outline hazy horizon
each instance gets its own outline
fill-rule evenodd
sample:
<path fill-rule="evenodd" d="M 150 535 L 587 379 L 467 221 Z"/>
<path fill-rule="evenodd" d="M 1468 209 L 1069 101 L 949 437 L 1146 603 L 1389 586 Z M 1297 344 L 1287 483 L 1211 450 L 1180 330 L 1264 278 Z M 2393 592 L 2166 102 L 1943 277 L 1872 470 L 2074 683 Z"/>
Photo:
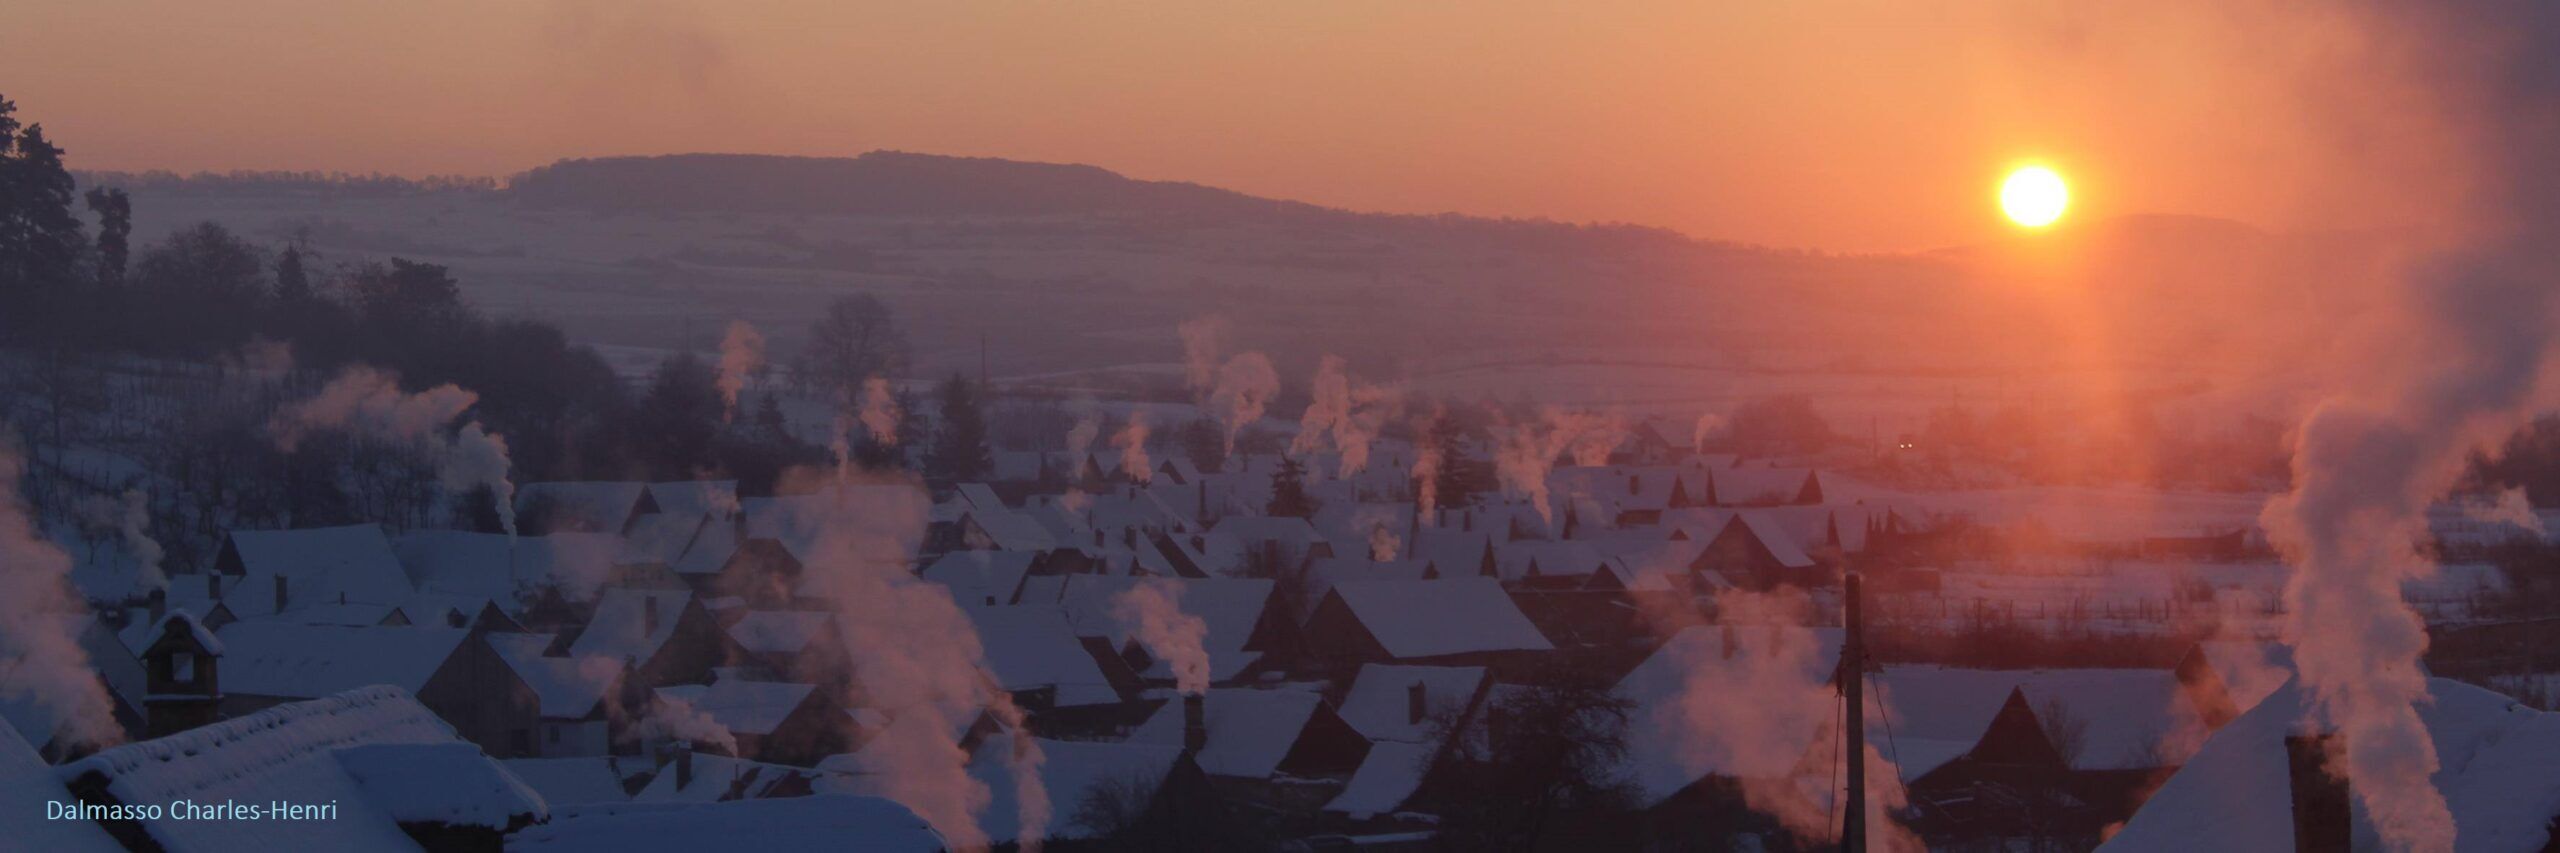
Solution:
<path fill-rule="evenodd" d="M 2411 225 L 2434 217 L 2428 205 L 2375 203 L 2418 181 L 2454 187 L 2463 164 L 2435 155 L 2449 144 L 2408 106 L 2412 81 L 2347 13 L 2273 15 L 2274 4 L 2052 9 L 2022 2 L 1930 11 L 1857 0 L 1768 8 L 1629 2 L 1599 15 L 1519 6 L 1198 10 L 1000 8 L 968 3 L 915 8 L 770 2 L 743 9 L 674 2 L 500 4 L 424 9 L 352 8 L 269 0 L 261 8 L 214 10 L 151 1 L 28 9 L 0 40 L 0 77 L 85 170 L 294 170 L 503 176 L 564 158 L 711 152 L 847 157 L 875 149 L 1096 165 L 1134 178 L 1188 182 L 1351 210 L 1639 223 L 1712 239 L 1840 251 L 1903 251 L 1980 242 L 2009 232 L 1990 203 L 1997 177 L 2021 161 L 2049 162 L 2073 178 L 2076 222 L 2144 212 L 2227 218 L 2278 231 Z M 36 74 L 37 70 L 100 65 L 93 75 Z"/>

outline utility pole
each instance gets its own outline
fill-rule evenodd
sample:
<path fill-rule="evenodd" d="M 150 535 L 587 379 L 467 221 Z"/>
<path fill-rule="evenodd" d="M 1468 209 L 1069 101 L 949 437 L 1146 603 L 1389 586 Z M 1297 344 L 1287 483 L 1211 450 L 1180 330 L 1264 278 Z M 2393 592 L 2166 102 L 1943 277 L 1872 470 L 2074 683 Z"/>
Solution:
<path fill-rule="evenodd" d="M 1846 764 L 1846 809 L 1843 817 L 1839 849 L 1845 853 L 1864 853 L 1867 849 L 1864 749 L 1865 745 L 1862 684 L 1866 666 L 1863 651 L 1860 576 L 1853 571 L 1844 574 L 1844 617 L 1845 634 L 1837 678 L 1845 707 L 1844 713 Z"/>

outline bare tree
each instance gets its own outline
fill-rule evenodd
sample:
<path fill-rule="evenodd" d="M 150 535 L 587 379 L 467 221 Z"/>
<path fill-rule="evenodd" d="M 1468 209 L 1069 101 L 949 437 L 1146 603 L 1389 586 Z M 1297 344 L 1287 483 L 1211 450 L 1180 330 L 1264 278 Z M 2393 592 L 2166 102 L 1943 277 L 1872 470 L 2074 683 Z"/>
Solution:
<path fill-rule="evenodd" d="M 894 377 L 908 366 L 909 344 L 888 305 L 868 294 L 850 294 L 831 301 L 825 314 L 811 324 L 808 338 L 795 362 L 793 381 L 803 390 L 850 396 L 859 392 L 865 380 L 872 377 Z"/>
<path fill-rule="evenodd" d="M 2077 764 L 2087 747 L 2089 722 L 2057 698 L 2050 698 L 2036 706 L 2036 714 L 2044 734 L 2067 764 Z"/>

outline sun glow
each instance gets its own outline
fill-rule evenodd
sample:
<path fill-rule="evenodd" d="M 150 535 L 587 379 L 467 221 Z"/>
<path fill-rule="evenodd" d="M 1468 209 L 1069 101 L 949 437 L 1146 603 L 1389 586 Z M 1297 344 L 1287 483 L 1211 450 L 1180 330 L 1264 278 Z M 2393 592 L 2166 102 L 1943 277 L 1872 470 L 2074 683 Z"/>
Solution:
<path fill-rule="evenodd" d="M 2051 224 L 2062 216 L 2069 204 L 2069 189 L 2060 175 L 2049 168 L 2038 166 L 2027 166 L 2012 171 L 2003 182 L 2000 193 L 2000 203 L 2004 212 L 2014 222 L 2027 228 L 2040 228 Z"/>

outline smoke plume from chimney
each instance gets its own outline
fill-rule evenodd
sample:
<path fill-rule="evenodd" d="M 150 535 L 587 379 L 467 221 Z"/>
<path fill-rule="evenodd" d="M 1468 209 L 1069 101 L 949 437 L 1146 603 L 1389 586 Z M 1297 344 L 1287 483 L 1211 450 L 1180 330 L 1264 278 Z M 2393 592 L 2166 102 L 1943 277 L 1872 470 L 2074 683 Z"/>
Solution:
<path fill-rule="evenodd" d="M 448 383 L 414 394 L 400 391 L 396 375 L 362 366 L 348 367 L 311 398 L 282 408 L 269 427 L 280 448 L 290 453 L 311 433 L 326 430 L 344 430 L 414 443 L 426 448 L 437 464 L 439 484 L 455 495 L 481 485 L 490 489 L 501 525 L 509 536 L 517 534 L 508 450 L 502 437 L 485 430 L 476 420 L 446 435 L 444 429 L 477 401 L 477 394 Z"/>
<path fill-rule="evenodd" d="M 1210 678 L 1210 660 L 1205 649 L 1206 625 L 1200 617 L 1185 612 L 1178 606 L 1184 587 L 1173 581 L 1142 581 L 1113 597 L 1111 607 L 1115 620 L 1134 633 L 1153 655 L 1166 662 L 1175 675 L 1177 690 L 1186 695 L 1200 695 L 1208 689 Z"/>
<path fill-rule="evenodd" d="M 74 744 L 101 748 L 121 741 L 123 732 L 112 715 L 115 707 L 73 631 L 74 620 L 62 618 L 86 609 L 72 594 L 68 579 L 72 564 L 68 556 L 42 534 L 19 491 L 26 468 L 13 436 L 0 435 L 0 699 L 45 707 L 59 720 L 55 732 L 22 732 L 38 744 L 54 735 Z"/>
<path fill-rule="evenodd" d="M 733 421 L 738 408 L 740 394 L 753 374 L 765 365 L 766 338 L 751 324 L 741 319 L 730 322 L 720 347 L 717 386 L 724 403 L 723 422 Z"/>

